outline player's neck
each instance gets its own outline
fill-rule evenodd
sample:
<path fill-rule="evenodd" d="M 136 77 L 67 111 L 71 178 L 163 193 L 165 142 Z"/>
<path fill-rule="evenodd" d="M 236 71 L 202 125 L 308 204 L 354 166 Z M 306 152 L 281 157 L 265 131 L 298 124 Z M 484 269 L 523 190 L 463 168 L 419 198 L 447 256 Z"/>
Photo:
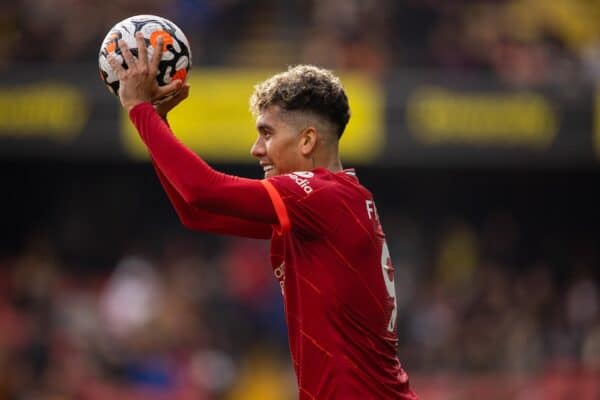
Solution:
<path fill-rule="evenodd" d="M 338 159 L 334 161 L 328 166 L 324 168 L 326 168 L 332 172 L 341 172 L 343 169 L 343 167 L 340 160 Z"/>
<path fill-rule="evenodd" d="M 319 168 L 323 168 L 327 169 L 332 172 L 339 172 L 343 170 L 343 168 L 340 160 L 338 157 L 328 158 L 330 159 L 317 160 L 313 159 L 312 168 L 312 169 Z"/>
<path fill-rule="evenodd" d="M 310 169 L 324 168 L 332 172 L 339 172 L 343 170 L 343 168 L 339 156 L 338 149 L 330 147 L 328 148 L 322 147 L 306 159 L 310 164 Z"/>

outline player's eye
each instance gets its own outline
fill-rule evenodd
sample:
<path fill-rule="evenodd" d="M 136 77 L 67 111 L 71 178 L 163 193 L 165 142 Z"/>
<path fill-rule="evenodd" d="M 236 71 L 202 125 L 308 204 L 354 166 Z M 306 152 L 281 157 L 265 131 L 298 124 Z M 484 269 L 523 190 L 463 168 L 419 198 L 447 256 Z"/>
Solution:
<path fill-rule="evenodd" d="M 269 139 L 272 135 L 272 132 L 268 130 L 265 129 L 260 131 L 260 135 L 265 139 Z"/>

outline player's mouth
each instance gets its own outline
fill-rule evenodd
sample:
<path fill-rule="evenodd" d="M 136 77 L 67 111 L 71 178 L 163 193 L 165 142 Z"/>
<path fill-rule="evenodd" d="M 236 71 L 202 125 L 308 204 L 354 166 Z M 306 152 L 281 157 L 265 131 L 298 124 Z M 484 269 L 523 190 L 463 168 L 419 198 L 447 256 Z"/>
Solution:
<path fill-rule="evenodd" d="M 272 170 L 275 167 L 271 164 L 265 164 L 261 163 L 261 165 L 263 169 L 264 172 L 266 173 Z"/>

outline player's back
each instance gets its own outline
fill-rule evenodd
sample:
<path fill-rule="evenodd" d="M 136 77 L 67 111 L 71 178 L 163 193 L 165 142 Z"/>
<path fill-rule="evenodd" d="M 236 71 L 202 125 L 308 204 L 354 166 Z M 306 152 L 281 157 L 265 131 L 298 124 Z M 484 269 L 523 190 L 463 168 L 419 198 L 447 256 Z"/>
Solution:
<path fill-rule="evenodd" d="M 402 369 L 396 355 L 397 336 L 395 332 L 395 300 L 392 265 L 371 193 L 359 184 L 352 169 L 337 174 L 321 168 L 310 172 L 290 174 L 270 180 L 280 194 L 291 222 L 291 228 L 280 236 L 275 235 L 272 243 L 273 267 L 282 284 L 285 300 L 291 349 L 300 388 L 300 398 L 335 399 L 416 399 L 408 387 L 408 378 Z"/>

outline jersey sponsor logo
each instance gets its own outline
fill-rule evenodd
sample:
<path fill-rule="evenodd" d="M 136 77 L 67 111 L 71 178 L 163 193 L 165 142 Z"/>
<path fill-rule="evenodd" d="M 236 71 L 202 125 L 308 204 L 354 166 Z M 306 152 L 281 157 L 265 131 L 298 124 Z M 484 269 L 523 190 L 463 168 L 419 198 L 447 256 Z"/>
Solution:
<path fill-rule="evenodd" d="M 310 194 L 313 190 L 310 184 L 308 179 L 314 176 L 313 172 L 305 171 L 301 171 L 287 174 L 291 179 L 303 189 L 305 193 Z"/>

